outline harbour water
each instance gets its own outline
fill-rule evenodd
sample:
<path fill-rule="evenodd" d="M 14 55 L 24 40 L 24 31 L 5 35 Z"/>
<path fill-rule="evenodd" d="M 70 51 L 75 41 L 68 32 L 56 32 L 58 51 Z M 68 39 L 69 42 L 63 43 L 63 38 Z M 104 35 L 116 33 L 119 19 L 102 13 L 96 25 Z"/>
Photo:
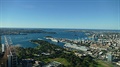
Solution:
<path fill-rule="evenodd" d="M 66 30 L 56 29 L 50 29 L 52 30 L 45 29 L 45 31 L 56 32 L 57 34 L 42 33 L 30 33 L 26 35 L 2 35 L 2 39 L 1 37 L 2 43 L 5 43 L 4 38 L 4 36 L 9 37 L 10 37 L 13 43 L 13 45 L 17 45 L 25 48 L 28 47 L 33 47 L 37 46 L 37 45 L 30 42 L 28 41 L 32 40 L 36 40 L 40 39 L 45 40 L 51 43 L 58 45 L 62 47 L 64 44 L 65 43 L 58 42 L 60 43 L 53 42 L 50 40 L 45 39 L 45 36 L 52 36 L 54 38 L 63 38 L 72 39 L 76 39 L 81 38 L 79 39 L 85 38 L 86 38 L 86 37 L 85 33 L 81 32 L 67 32 Z"/>

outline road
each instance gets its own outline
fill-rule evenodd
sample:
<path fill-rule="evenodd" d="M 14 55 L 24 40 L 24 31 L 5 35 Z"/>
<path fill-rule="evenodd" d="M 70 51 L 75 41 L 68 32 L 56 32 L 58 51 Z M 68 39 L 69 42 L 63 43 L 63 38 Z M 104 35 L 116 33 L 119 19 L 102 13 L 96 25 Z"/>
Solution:
<path fill-rule="evenodd" d="M 6 46 L 4 55 L 0 60 L 1 60 L 0 65 L 0 67 L 7 67 L 7 62 L 8 58 L 7 55 L 9 55 L 11 51 L 11 45 L 9 44 L 10 40 L 9 42 L 10 39 L 5 36 L 4 35 L 5 41 L 5 46 Z"/>

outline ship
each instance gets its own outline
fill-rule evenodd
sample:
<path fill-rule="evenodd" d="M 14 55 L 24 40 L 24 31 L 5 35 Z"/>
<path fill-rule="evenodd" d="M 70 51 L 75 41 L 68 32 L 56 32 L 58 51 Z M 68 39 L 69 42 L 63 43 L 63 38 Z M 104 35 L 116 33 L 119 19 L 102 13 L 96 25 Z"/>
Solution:
<path fill-rule="evenodd" d="M 51 38 L 51 41 L 55 42 L 59 42 L 57 39 L 53 38 Z"/>

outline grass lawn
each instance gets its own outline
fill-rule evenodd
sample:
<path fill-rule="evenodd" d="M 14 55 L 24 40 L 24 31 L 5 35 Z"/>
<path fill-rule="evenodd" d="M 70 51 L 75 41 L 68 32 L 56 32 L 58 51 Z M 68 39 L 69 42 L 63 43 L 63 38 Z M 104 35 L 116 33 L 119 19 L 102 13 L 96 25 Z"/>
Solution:
<path fill-rule="evenodd" d="M 54 61 L 57 61 L 61 63 L 66 66 L 70 65 L 70 63 L 64 58 L 56 58 L 54 59 L 48 59 L 44 60 L 46 63 Z"/>
<path fill-rule="evenodd" d="M 101 60 L 96 61 L 98 62 L 98 66 L 96 67 L 112 67 L 114 66 L 110 63 L 105 62 Z"/>

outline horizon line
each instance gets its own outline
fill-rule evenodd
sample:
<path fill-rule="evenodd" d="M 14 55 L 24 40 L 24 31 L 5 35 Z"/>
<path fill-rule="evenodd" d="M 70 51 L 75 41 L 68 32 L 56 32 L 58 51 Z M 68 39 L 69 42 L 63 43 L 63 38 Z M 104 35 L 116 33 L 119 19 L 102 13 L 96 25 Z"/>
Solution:
<path fill-rule="evenodd" d="M 120 29 L 106 29 L 94 28 L 49 28 L 45 27 L 47 28 L 34 27 L 0 27 L 1 28 L 14 28 L 21 29 L 19 28 L 27 29 L 31 29 L 29 28 L 33 29 L 31 28 L 36 29 L 79 29 L 92 30 L 97 30 L 95 29 L 100 30 L 120 30 Z"/>

